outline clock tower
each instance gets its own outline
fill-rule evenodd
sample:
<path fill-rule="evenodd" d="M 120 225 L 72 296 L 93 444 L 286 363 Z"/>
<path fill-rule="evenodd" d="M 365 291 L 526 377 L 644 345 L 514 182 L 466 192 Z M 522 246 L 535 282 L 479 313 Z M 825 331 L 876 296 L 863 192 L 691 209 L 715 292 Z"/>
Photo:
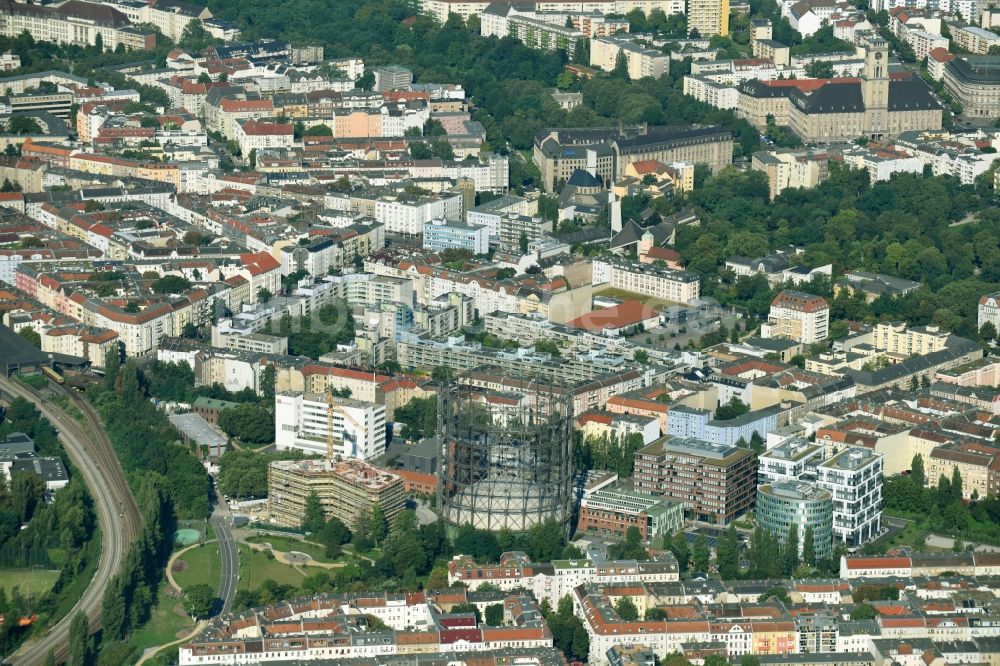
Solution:
<path fill-rule="evenodd" d="M 862 95 L 865 108 L 865 132 L 870 139 L 881 139 L 888 133 L 889 125 L 888 97 L 889 93 L 888 54 L 888 43 L 880 37 L 868 39 L 865 49 L 865 63 L 862 84 Z"/>

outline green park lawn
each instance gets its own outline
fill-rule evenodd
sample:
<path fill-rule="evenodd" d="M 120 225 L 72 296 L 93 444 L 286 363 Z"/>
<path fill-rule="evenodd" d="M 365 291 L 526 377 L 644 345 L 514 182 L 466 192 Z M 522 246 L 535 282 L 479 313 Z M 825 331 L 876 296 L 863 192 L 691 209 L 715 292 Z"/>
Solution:
<path fill-rule="evenodd" d="M 164 585 L 160 592 L 149 621 L 132 635 L 130 642 L 140 653 L 147 648 L 161 645 L 175 641 L 179 632 L 188 633 L 194 626 L 189 617 L 178 611 L 180 604 L 179 599 L 170 597 L 166 592 L 168 585 Z"/>
<path fill-rule="evenodd" d="M 218 589 L 221 578 L 221 560 L 218 543 L 209 543 L 191 549 L 178 558 L 177 562 L 183 562 L 185 566 L 182 571 L 174 571 L 174 577 L 177 583 L 182 589 L 198 584 L 204 583 L 214 590 Z"/>
<path fill-rule="evenodd" d="M 251 551 L 246 545 L 239 545 L 240 573 L 239 589 L 258 589 L 264 580 L 271 579 L 280 584 L 300 587 L 305 576 L 293 567 L 282 563 L 274 559 L 268 558 L 267 554 L 261 551 Z"/>

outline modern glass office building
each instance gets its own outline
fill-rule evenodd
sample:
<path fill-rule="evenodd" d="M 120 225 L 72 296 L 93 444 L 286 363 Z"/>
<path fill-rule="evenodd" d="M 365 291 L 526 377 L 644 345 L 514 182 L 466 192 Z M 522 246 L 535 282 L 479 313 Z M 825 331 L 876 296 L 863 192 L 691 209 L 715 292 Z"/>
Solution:
<path fill-rule="evenodd" d="M 756 514 L 757 522 L 760 527 L 774 534 L 784 543 L 793 524 L 798 526 L 799 553 L 802 554 L 806 529 L 812 527 L 816 559 L 822 559 L 831 556 L 833 531 L 832 526 L 833 508 L 831 492 L 810 483 L 798 481 L 788 481 L 759 486 L 757 491 Z"/>

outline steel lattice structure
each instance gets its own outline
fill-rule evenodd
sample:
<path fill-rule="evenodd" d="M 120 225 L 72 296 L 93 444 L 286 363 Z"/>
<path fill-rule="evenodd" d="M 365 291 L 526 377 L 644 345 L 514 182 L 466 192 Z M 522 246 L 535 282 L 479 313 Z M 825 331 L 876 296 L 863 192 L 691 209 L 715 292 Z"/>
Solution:
<path fill-rule="evenodd" d="M 572 503 L 572 410 L 572 392 L 531 378 L 512 379 L 508 376 L 473 371 L 445 384 L 438 396 L 438 432 L 440 443 L 440 471 L 437 487 L 437 505 L 445 521 L 454 526 L 469 524 L 479 529 L 525 531 L 551 517 L 565 526 L 570 518 Z"/>

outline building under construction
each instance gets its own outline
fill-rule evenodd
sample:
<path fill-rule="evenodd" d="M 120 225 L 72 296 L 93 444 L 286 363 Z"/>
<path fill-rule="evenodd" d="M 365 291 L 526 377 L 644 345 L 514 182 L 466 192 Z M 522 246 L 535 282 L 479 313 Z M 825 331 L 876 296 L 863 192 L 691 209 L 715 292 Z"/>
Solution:
<path fill-rule="evenodd" d="M 310 494 L 315 493 L 320 501 L 327 519 L 335 517 L 353 529 L 359 518 L 369 516 L 377 503 L 391 525 L 404 506 L 405 497 L 403 480 L 399 476 L 359 460 L 346 460 L 334 462 L 318 460 L 272 461 L 268 467 L 269 523 L 283 527 L 300 528 L 305 512 L 306 502 Z"/>
<path fill-rule="evenodd" d="M 495 381 L 481 382 L 490 372 L 476 371 L 450 382 L 439 391 L 438 426 L 441 447 L 438 486 L 438 507 L 444 520 L 452 526 L 470 524 L 477 529 L 525 531 L 551 517 L 565 526 L 570 518 L 572 503 L 572 393 L 566 389 L 529 378 L 514 379 L 507 375 L 494 374 Z"/>

